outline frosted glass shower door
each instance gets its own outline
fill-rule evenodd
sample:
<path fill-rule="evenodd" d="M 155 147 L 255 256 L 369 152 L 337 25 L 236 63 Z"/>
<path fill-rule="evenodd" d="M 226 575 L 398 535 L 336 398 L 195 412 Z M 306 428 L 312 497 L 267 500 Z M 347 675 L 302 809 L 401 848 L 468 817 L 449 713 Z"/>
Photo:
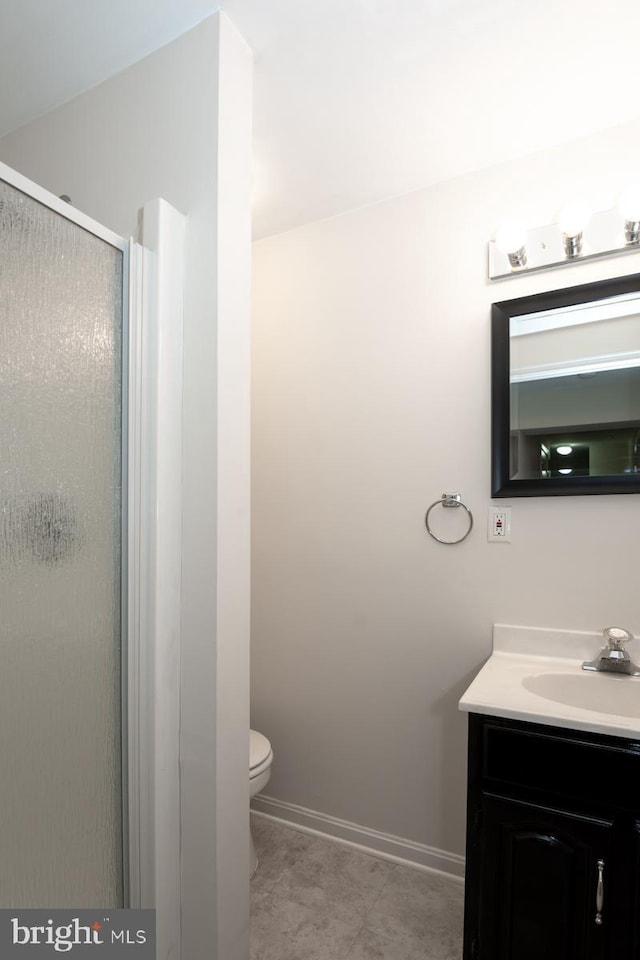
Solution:
<path fill-rule="evenodd" d="M 123 250 L 0 179 L 0 907 L 115 907 L 123 905 L 121 616 Z"/>

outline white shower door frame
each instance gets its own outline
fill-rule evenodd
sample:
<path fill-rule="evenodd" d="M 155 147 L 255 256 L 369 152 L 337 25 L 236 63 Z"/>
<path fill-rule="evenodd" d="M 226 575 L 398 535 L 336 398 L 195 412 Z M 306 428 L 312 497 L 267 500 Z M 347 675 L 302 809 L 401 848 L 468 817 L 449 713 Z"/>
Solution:
<path fill-rule="evenodd" d="M 180 520 L 172 520 L 168 533 L 159 535 L 154 521 L 158 518 L 157 493 L 162 488 L 160 462 L 163 453 L 157 441 L 159 418 L 157 404 L 161 357 L 169 354 L 173 379 L 163 400 L 170 412 L 172 431 L 163 440 L 164 460 L 180 447 L 182 327 L 181 304 L 181 263 L 182 217 L 161 201 L 145 205 L 144 216 L 154 250 L 148 250 L 133 241 L 126 240 L 4 164 L 0 163 L 0 179 L 123 253 L 122 344 L 122 607 L 121 614 L 123 891 L 125 907 L 155 907 L 159 866 L 155 844 L 157 774 L 153 749 L 157 739 L 156 676 L 176 666 L 176 656 L 169 665 L 161 663 L 168 645 L 161 642 L 154 655 L 152 636 L 159 614 L 156 591 L 163 580 L 179 572 Z M 165 761 L 169 795 L 163 800 L 167 811 L 164 825 L 178 836 L 179 790 L 177 779 L 178 760 L 179 656 L 177 670 L 164 711 L 163 725 L 167 732 L 175 721 L 176 729 Z M 164 885 L 179 902 L 179 863 L 172 845 L 160 857 L 165 872 Z M 179 578 L 165 608 L 174 651 L 179 650 L 179 637 L 173 628 L 179 623 Z M 180 499 L 180 481 L 171 476 L 164 488 L 164 507 L 171 509 Z M 174 255 L 174 275 L 167 285 L 160 268 L 168 250 Z M 162 353 L 159 347 L 161 318 L 173 322 Z M 179 929 L 165 930 L 165 939 L 172 941 L 179 935 Z M 159 552 L 169 550 L 164 567 Z M 166 918 L 175 929 L 178 919 Z"/>

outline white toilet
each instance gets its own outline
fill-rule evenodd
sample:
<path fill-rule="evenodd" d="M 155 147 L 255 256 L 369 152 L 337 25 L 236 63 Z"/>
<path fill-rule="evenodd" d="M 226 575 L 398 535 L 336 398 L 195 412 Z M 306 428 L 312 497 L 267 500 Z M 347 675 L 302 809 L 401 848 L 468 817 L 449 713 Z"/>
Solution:
<path fill-rule="evenodd" d="M 250 729 L 250 767 L 249 771 L 250 781 L 250 798 L 261 792 L 267 784 L 270 778 L 270 770 L 273 757 L 273 752 L 269 740 L 259 732 Z M 254 874 L 258 865 L 258 861 L 252 836 L 250 830 L 250 877 Z"/>

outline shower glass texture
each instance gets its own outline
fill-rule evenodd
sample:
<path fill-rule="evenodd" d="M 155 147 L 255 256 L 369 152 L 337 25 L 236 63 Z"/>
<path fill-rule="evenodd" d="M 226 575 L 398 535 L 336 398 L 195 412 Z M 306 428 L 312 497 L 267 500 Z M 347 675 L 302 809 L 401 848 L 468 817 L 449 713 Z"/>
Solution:
<path fill-rule="evenodd" d="M 0 180 L 0 908 L 123 906 L 121 629 L 122 415 L 122 251 Z"/>

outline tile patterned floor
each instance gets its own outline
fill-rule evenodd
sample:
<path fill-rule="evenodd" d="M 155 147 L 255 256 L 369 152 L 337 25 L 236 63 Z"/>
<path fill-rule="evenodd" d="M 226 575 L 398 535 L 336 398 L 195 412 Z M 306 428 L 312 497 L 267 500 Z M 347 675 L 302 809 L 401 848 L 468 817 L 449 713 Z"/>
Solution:
<path fill-rule="evenodd" d="M 439 875 L 403 867 L 338 844 L 301 833 L 252 814 L 251 825 L 260 865 L 251 882 L 251 960 L 462 960 L 463 884 Z"/>

